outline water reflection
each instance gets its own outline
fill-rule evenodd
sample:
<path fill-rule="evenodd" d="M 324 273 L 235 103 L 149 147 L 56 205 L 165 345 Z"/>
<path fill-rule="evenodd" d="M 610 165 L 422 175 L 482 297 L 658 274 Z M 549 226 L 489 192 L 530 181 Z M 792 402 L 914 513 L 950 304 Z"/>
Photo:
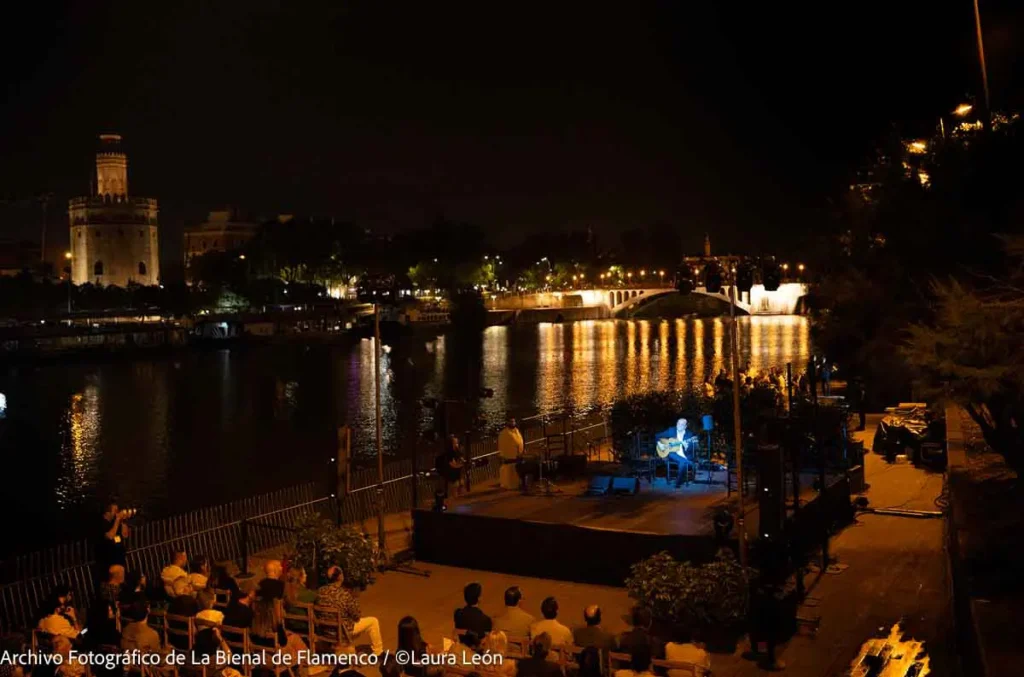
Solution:
<path fill-rule="evenodd" d="M 173 357 L 36 367 L 30 373 L 0 370 L 0 384 L 14 406 L 0 428 L 0 444 L 6 449 L 30 450 L 24 462 L 33 464 L 3 499 L 28 512 L 26 532 L 46 534 L 47 527 L 71 525 L 69 507 L 95 504 L 112 493 L 153 514 L 183 511 L 303 482 L 324 480 L 326 461 L 334 452 L 337 425 L 351 425 L 355 455 L 374 456 L 374 342 L 364 339 L 343 347 L 267 347 L 228 351 L 183 353 Z M 590 409 L 639 391 L 696 386 L 729 363 L 730 320 L 720 318 L 659 321 L 597 321 L 490 328 L 475 336 L 417 334 L 388 346 L 381 359 L 383 439 L 385 454 L 407 454 L 425 428 L 432 426 L 432 413 L 420 404 L 423 397 L 474 398 L 480 386 L 493 389 L 494 398 L 474 404 L 489 426 L 499 426 L 507 410 L 520 416 L 566 409 Z M 810 354 L 809 324 L 803 317 L 756 317 L 738 319 L 741 360 L 761 369 L 793 362 L 797 373 Z"/>

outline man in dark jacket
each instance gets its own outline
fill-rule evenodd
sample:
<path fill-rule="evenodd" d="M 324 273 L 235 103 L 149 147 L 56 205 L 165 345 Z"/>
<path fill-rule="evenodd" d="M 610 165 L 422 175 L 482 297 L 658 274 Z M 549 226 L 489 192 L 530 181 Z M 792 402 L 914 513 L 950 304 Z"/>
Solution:
<path fill-rule="evenodd" d="M 454 622 L 456 629 L 473 631 L 479 637 L 485 637 L 492 629 L 492 619 L 488 616 L 477 606 L 482 593 L 482 587 L 479 583 L 473 582 L 464 587 L 464 598 L 466 606 L 456 610 L 454 614 Z"/>

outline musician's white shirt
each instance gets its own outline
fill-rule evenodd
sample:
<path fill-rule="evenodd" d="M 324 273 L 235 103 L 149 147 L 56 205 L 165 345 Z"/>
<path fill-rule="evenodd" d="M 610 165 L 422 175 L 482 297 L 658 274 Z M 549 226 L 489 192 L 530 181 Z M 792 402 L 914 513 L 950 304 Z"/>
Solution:
<path fill-rule="evenodd" d="M 660 449 L 664 450 L 665 446 L 670 446 L 670 452 L 687 459 L 686 452 L 689 451 L 696 437 L 688 431 L 687 419 L 682 418 L 677 421 L 677 425 L 673 428 L 668 429 L 659 435 L 657 443 Z"/>

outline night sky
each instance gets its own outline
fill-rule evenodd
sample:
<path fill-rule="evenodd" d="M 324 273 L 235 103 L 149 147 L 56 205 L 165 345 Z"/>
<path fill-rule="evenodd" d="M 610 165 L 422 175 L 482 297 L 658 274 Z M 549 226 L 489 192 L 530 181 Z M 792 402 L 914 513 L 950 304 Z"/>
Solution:
<path fill-rule="evenodd" d="M 0 236 L 38 238 L 39 209 L 10 202 L 52 191 L 50 238 L 58 252 L 66 239 L 66 198 L 88 191 L 96 133 L 111 130 L 125 135 L 132 193 L 160 199 L 163 257 L 179 258 L 181 227 L 199 221 L 209 208 L 231 203 L 257 214 L 293 213 L 331 216 L 386 230 L 422 226 L 439 216 L 481 224 L 502 245 L 521 232 L 589 226 L 611 245 L 618 230 L 660 222 L 674 224 L 694 252 L 708 230 L 720 250 L 778 248 L 821 226 L 826 204 L 886 127 L 896 121 L 925 128 L 969 94 L 980 92 L 971 0 L 864 0 L 857 2 L 658 3 L 323 2 L 243 0 L 236 2 L 21 3 L 2 28 L 0 184 Z M 1019 105 L 1021 12 L 1011 0 L 982 1 L 994 105 Z"/>

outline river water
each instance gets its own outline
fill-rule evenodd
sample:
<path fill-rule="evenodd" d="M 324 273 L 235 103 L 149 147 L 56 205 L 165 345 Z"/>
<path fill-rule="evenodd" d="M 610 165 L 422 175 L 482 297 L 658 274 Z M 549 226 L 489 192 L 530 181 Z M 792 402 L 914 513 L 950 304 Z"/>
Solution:
<path fill-rule="evenodd" d="M 224 502 L 325 477 L 339 424 L 352 425 L 355 454 L 374 454 L 373 342 L 364 340 L 341 347 L 272 346 L 185 352 L 172 355 L 11 367 L 0 371 L 0 391 L 7 396 L 6 420 L 0 420 L 0 450 L 7 469 L 2 496 L 5 526 L 0 553 L 10 554 L 79 534 L 108 495 L 153 517 Z M 500 426 L 506 411 L 526 415 L 607 405 L 625 394 L 698 384 L 729 364 L 730 346 L 727 318 L 663 320 L 615 320 L 489 328 L 471 336 L 416 334 L 384 346 L 382 391 L 383 435 L 386 454 L 402 455 L 432 424 L 432 412 L 421 405 L 423 397 L 463 398 L 483 387 L 493 389 L 493 398 L 479 400 L 477 410 L 491 430 Z M 809 325 L 805 317 L 747 317 L 738 320 L 741 361 L 755 369 L 805 363 L 810 353 Z"/>

